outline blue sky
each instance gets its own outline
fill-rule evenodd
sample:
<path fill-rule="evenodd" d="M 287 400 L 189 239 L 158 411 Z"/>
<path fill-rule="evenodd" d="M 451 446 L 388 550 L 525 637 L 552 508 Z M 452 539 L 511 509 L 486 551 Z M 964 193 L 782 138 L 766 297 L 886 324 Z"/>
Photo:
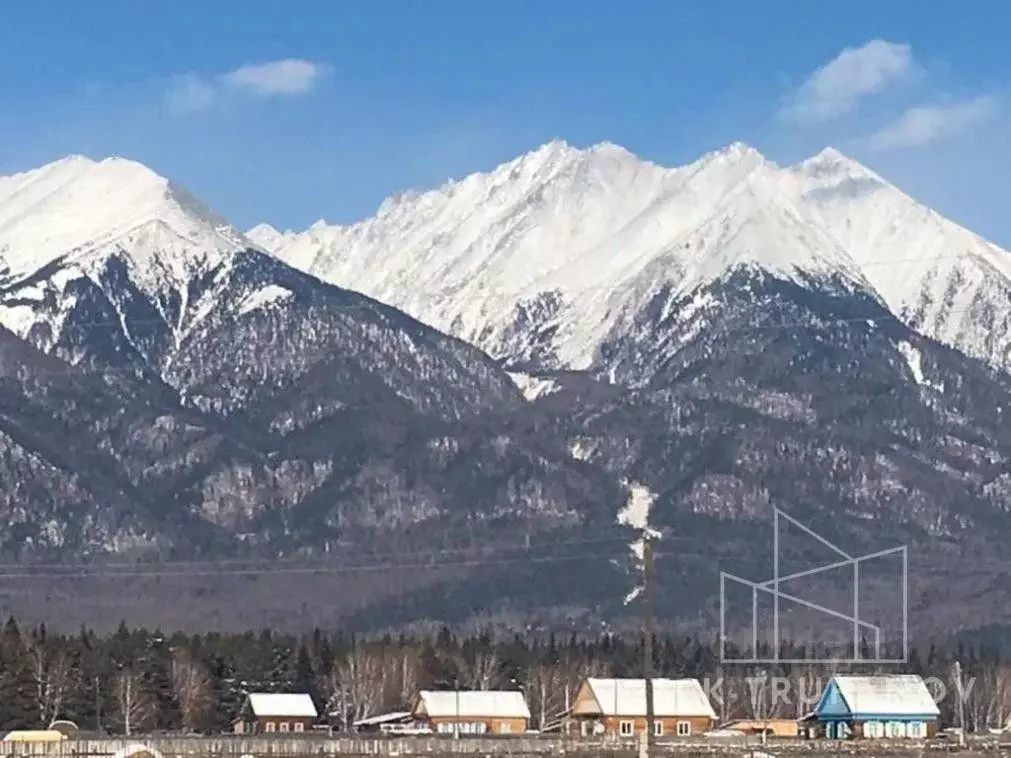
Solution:
<path fill-rule="evenodd" d="M 302 227 L 321 217 L 342 223 L 371 214 L 385 196 L 492 166 L 558 136 L 580 147 L 608 139 L 660 164 L 678 164 L 734 140 L 747 141 L 778 162 L 792 162 L 830 143 L 877 170 L 914 196 L 1005 246 L 1011 247 L 1011 120 L 1010 4 L 999 0 L 961 2 L 888 0 L 638 3 L 596 0 L 423 0 L 291 0 L 287 2 L 92 0 L 81 2 L 34 0 L 5 6 L 0 40 L 0 174 L 29 168 L 71 153 L 133 157 L 180 182 L 242 227 L 265 220 L 279 227 Z"/>

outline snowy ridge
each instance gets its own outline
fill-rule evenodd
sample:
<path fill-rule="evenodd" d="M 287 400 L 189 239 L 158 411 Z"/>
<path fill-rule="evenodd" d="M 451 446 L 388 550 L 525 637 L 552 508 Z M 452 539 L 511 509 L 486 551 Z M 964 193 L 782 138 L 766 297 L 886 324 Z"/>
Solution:
<path fill-rule="evenodd" d="M 741 142 L 705 155 L 690 165 L 669 169 L 641 159 L 608 142 L 581 151 L 557 139 L 488 172 L 475 174 L 430 191 L 405 193 L 384 202 L 374 217 L 348 226 L 332 226 L 320 221 L 302 233 L 280 233 L 264 224 L 249 231 L 249 237 L 290 264 L 330 282 L 366 293 L 506 359 L 577 369 L 595 365 L 601 343 L 629 328 L 642 306 L 663 289 L 672 304 L 692 301 L 709 284 L 742 267 L 807 285 L 820 281 L 870 295 L 923 333 L 1008 369 L 1011 346 L 1011 267 L 1005 252 L 922 206 L 872 172 L 830 148 L 796 166 L 781 168 Z"/>
<path fill-rule="evenodd" d="M 821 226 L 840 242 L 863 269 L 890 309 L 919 331 L 1001 368 L 1011 369 L 1011 257 L 1007 252 L 908 197 L 876 174 L 834 150 L 828 149 L 800 164 L 786 177 L 789 190 L 815 214 Z"/>
<path fill-rule="evenodd" d="M 31 273 L 62 256 L 84 261 L 91 254 L 119 245 L 135 258 L 139 271 L 155 264 L 179 280 L 189 275 L 186 266 L 194 257 L 207 266 L 220 260 L 222 255 L 249 245 L 244 236 L 186 192 L 141 164 L 116 157 L 95 161 L 77 155 L 36 170 L 0 178 L 0 253 L 11 275 Z M 178 248 L 174 255 L 157 255 L 167 243 Z"/>
<path fill-rule="evenodd" d="M 231 261 L 236 253 L 253 246 L 244 236 L 187 191 L 137 162 L 115 157 L 99 161 L 80 156 L 72 156 L 35 170 L 0 178 L 0 271 L 5 287 L 5 302 L 0 305 L 0 322 L 20 336 L 35 334 L 35 343 L 48 350 L 58 338 L 70 313 L 79 307 L 83 280 L 104 293 L 116 309 L 127 339 L 134 345 L 131 332 L 137 325 L 126 311 L 137 302 L 137 294 L 124 294 L 122 275 L 150 304 L 178 343 L 192 325 L 212 308 L 216 295 L 204 293 L 203 302 L 190 301 L 199 295 L 193 284 Z M 228 277 L 216 277 L 223 285 Z"/>

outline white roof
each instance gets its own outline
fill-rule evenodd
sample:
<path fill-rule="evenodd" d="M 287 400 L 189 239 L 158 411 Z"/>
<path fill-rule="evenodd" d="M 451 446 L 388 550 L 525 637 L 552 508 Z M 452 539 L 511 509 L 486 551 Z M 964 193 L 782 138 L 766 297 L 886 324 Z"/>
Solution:
<path fill-rule="evenodd" d="M 443 718 L 459 716 L 464 717 L 489 717 L 530 719 L 531 714 L 522 692 L 518 691 L 423 691 L 419 693 L 420 701 L 416 714 L 430 717 Z"/>
<path fill-rule="evenodd" d="M 317 718 L 317 711 L 310 695 L 302 693 L 295 694 L 255 693 L 248 694 L 250 706 L 254 715 L 258 717 L 302 717 Z"/>
<path fill-rule="evenodd" d="M 702 716 L 715 719 L 716 715 L 699 681 L 695 679 L 675 679 L 657 678 L 652 680 L 654 700 L 654 716 Z M 612 679 L 588 678 L 587 683 L 601 710 L 601 715 L 618 716 L 646 716 L 646 684 L 644 679 Z"/>
<path fill-rule="evenodd" d="M 364 726 L 368 726 L 409 720 L 412 715 L 410 711 L 399 711 L 375 715 L 370 717 L 363 718 L 353 722 L 353 726 L 357 727 Z"/>
<path fill-rule="evenodd" d="M 921 677 L 916 675 L 883 675 L 879 676 L 837 676 L 833 678 L 851 713 L 856 714 L 922 715 L 939 715 L 939 709 Z"/>

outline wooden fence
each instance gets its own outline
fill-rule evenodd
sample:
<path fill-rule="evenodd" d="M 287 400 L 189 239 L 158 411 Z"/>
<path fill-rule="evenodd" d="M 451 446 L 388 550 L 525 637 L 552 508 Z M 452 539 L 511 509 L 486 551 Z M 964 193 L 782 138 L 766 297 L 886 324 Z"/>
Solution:
<path fill-rule="evenodd" d="M 479 758 L 550 758 L 557 755 L 572 758 L 634 758 L 639 754 L 634 740 L 616 743 L 613 739 L 557 738 L 518 735 L 512 736 L 455 739 L 447 737 L 385 737 L 365 738 L 329 737 L 308 734 L 300 736 L 250 736 L 178 737 L 158 736 L 99 739 L 72 739 L 54 743 L 0 743 L 0 758 L 331 758 L 369 758 L 373 756 L 396 756 L 424 758 L 454 758 L 461 755 Z M 654 748 L 654 757 L 673 756 L 680 758 L 771 758 L 781 756 L 842 758 L 847 755 L 886 758 L 942 757 L 947 753 L 958 753 L 960 758 L 1011 758 L 1011 745 L 994 740 L 973 742 L 966 750 L 943 742 L 920 742 L 771 740 L 765 745 L 753 738 L 716 743 L 698 738 L 658 740 Z"/>

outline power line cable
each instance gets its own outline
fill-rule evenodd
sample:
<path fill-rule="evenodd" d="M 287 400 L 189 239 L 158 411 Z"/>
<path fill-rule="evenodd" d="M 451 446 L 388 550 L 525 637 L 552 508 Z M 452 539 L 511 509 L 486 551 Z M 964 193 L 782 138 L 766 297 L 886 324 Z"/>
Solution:
<path fill-rule="evenodd" d="M 142 569 L 146 566 L 197 568 L 208 566 L 247 566 L 248 570 L 259 570 L 258 563 L 268 568 L 293 563 L 317 561 L 320 567 L 343 565 L 338 561 L 327 561 L 309 556 L 283 556 L 279 557 L 260 557 L 195 560 L 90 562 L 62 563 L 0 563 L 0 574 L 8 569 L 77 570 L 96 570 Z M 498 545 L 480 545 L 451 548 L 426 549 L 414 551 L 395 550 L 385 551 L 362 551 L 358 557 L 379 560 L 385 557 L 428 557 L 434 554 L 447 555 L 488 552 L 524 551 L 528 553 L 566 547 L 599 544 L 630 544 L 630 536 L 611 535 L 607 536 L 525 543 L 510 543 Z M 459 536 L 464 537 L 468 536 L 461 532 Z"/>

